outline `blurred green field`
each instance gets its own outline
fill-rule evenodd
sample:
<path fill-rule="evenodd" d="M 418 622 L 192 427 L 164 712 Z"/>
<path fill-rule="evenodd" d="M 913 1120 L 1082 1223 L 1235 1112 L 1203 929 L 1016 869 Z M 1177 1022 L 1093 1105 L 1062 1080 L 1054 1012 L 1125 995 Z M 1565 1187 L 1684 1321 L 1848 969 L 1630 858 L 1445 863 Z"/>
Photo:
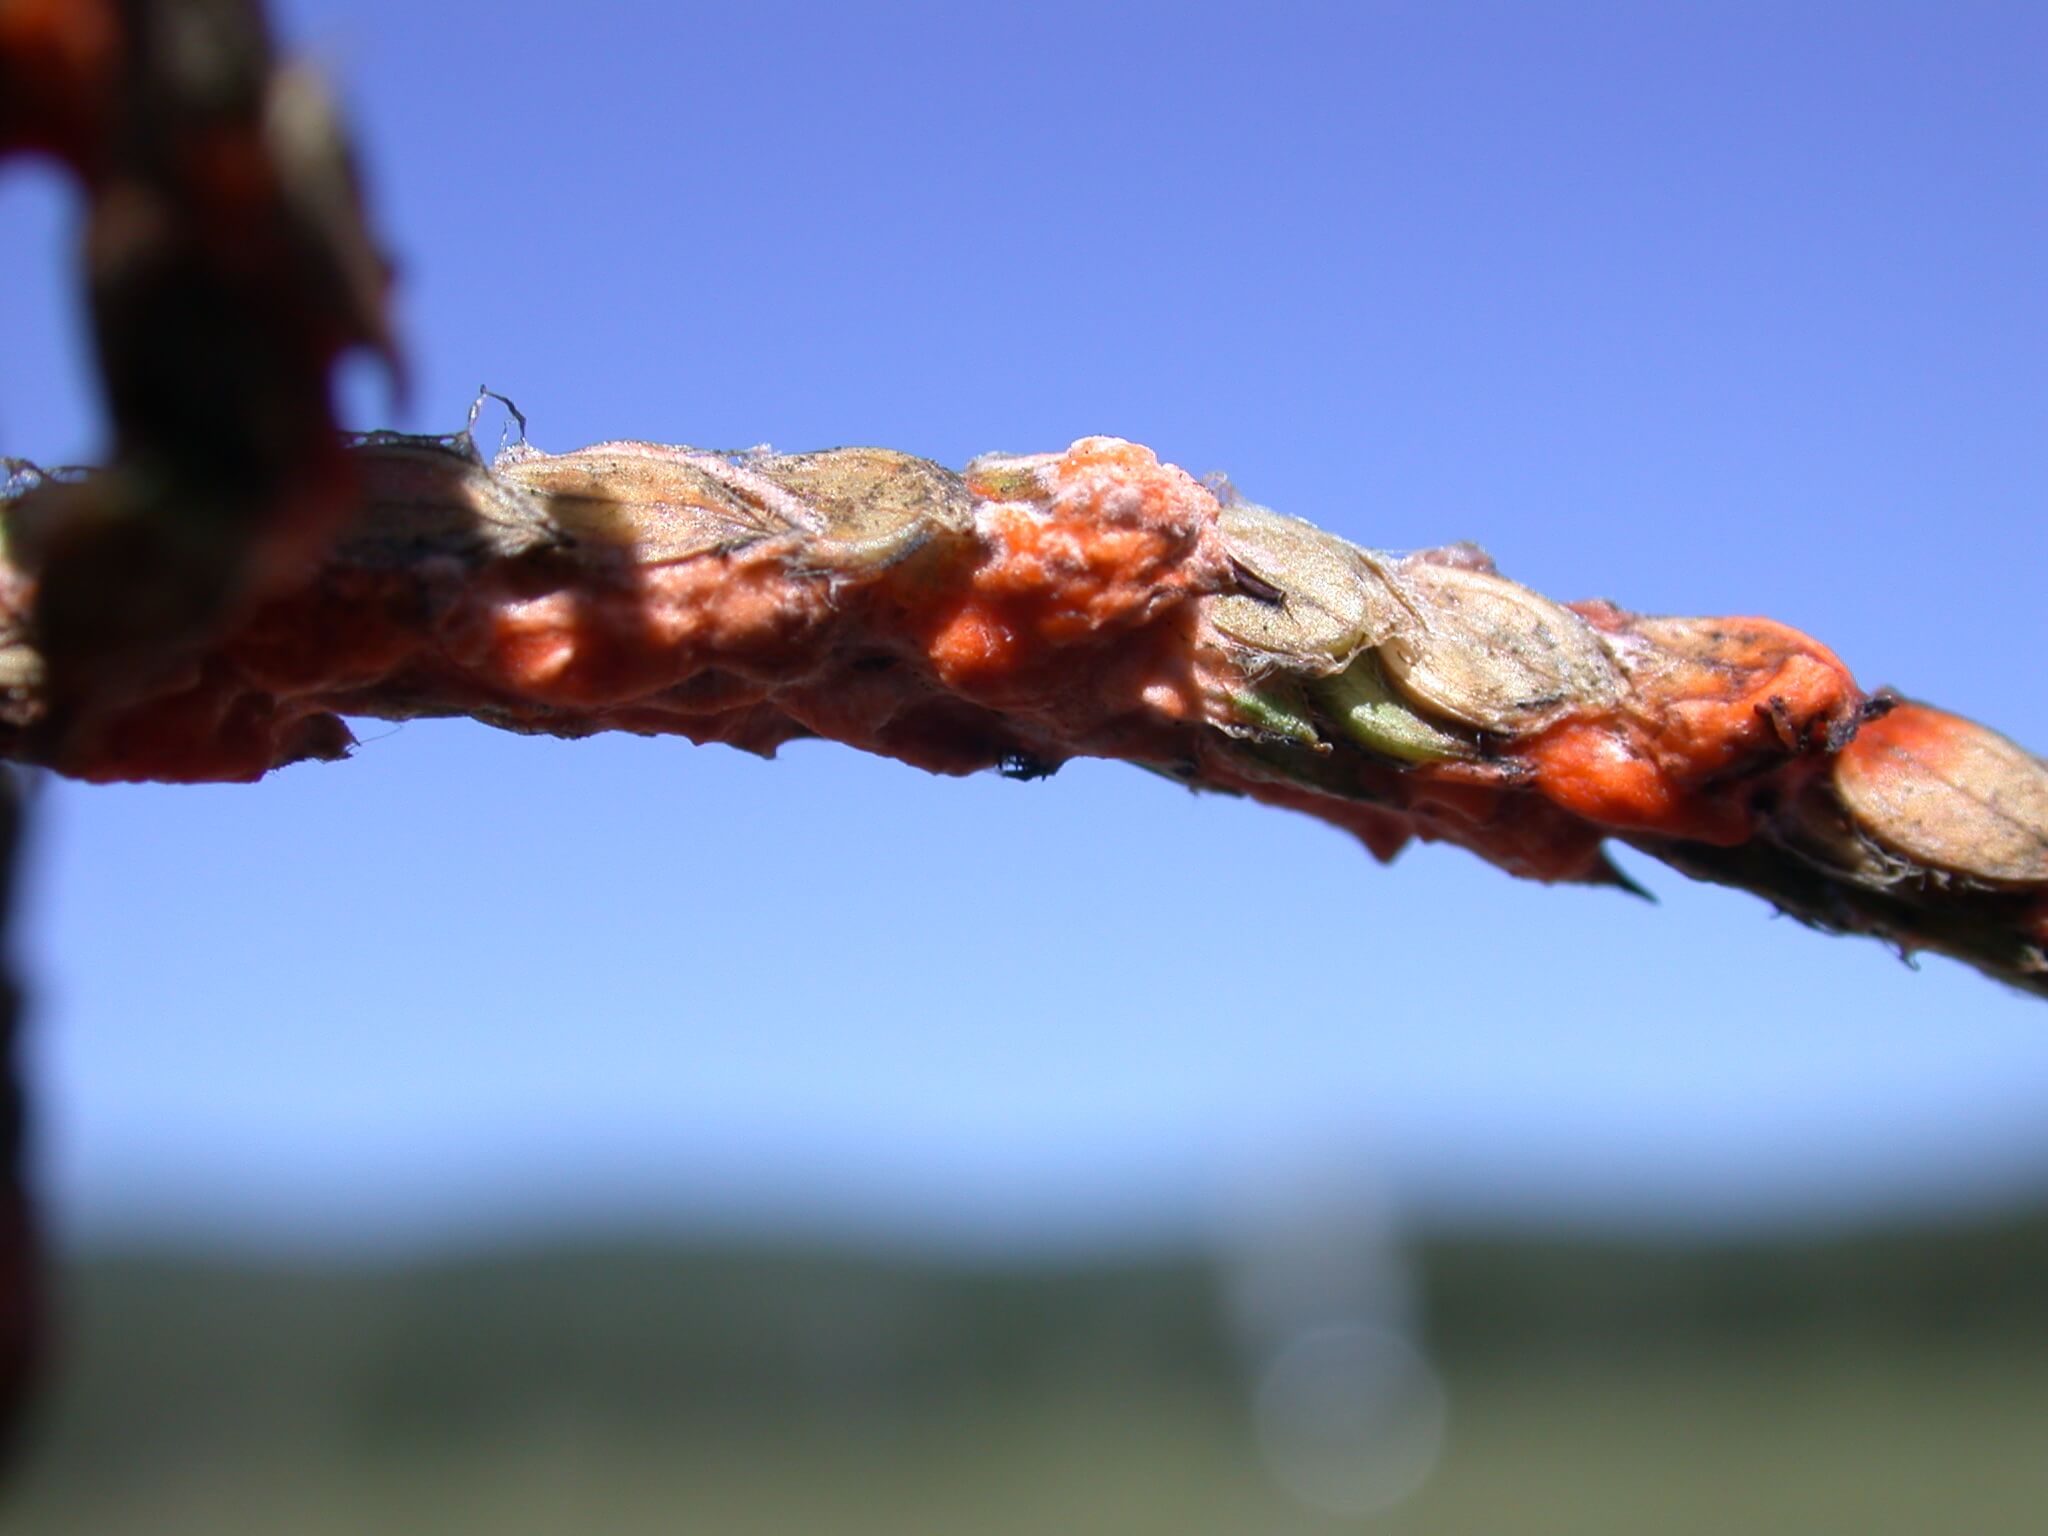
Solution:
<path fill-rule="evenodd" d="M 836 1255 L 623 1246 L 528 1250 L 379 1270 L 270 1267 L 160 1256 L 96 1259 L 70 1274 L 68 1365 L 0 1520 L 7 1532 L 204 1533 L 683 1531 L 1278 1533 L 1365 1529 L 1391 1533 L 2035 1533 L 2048 1527 L 2048 1226 L 2033 1224 L 1815 1245 L 1696 1249 L 1546 1242 L 1435 1242 L 1418 1248 L 1430 1348 L 1450 1403 L 1441 1461 L 1415 1496 L 1372 1518 L 1319 1515 L 1284 1494 L 1260 1459 L 1241 1349 L 1227 1328 L 1216 1265 L 1198 1256 L 1094 1267 L 968 1265 Z"/>

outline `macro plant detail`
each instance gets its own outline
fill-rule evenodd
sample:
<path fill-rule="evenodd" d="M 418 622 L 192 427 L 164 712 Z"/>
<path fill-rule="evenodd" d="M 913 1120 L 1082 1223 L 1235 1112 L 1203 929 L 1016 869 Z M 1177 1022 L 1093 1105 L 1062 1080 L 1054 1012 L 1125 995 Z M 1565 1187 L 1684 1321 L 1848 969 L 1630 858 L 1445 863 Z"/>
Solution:
<path fill-rule="evenodd" d="M 1391 557 L 1241 499 L 1116 438 L 1087 438 L 1060 454 L 981 457 L 960 473 L 882 448 L 781 455 L 616 443 L 550 456 L 519 443 L 486 465 L 468 436 L 341 435 L 329 403 L 333 364 L 357 348 L 399 365 L 385 306 L 388 271 L 364 214 L 344 133 L 314 75 L 276 61 L 257 0 L 0 0 L 0 149 L 54 157 L 86 191 L 84 265 L 116 451 L 106 469 L 49 474 L 12 460 L 0 530 L 0 753 L 85 778 L 239 779 L 348 748 L 343 716 L 466 715 L 525 731 L 674 733 L 765 753 L 798 736 L 841 740 L 939 772 L 1043 773 L 1078 755 L 1128 759 L 1192 785 L 1306 811 L 1353 832 L 1383 860 L 1414 839 L 1454 842 L 1526 878 L 1625 884 L 1601 848 L 1620 839 L 1692 875 L 1757 891 L 1812 925 L 1955 955 L 2018 987 L 2048 990 L 2048 768 L 1986 727 L 1858 685 L 1827 647 L 1769 619 L 1643 618 L 1604 601 L 1557 604 L 1504 577 L 1471 545 Z"/>
<path fill-rule="evenodd" d="M 1527 879 L 1627 885 L 1602 850 L 1618 839 L 1698 876 L 1752 889 L 1814 925 L 1953 954 L 2021 988 L 2048 988 L 2048 767 L 1989 729 L 1925 705 L 1863 690 L 1826 646 L 1765 618 L 1642 618 L 1605 601 L 1558 604 L 1504 577 L 1471 545 L 1398 556 L 1368 550 L 1207 485 L 1122 439 L 1086 438 L 1059 454 L 982 457 L 958 473 L 885 449 L 782 455 L 612 442 L 556 456 L 517 444 L 485 464 L 465 432 L 445 439 L 376 433 L 345 450 L 358 503 L 333 547 L 214 640 L 49 733 L 50 665 L 39 648 L 37 577 L 28 563 L 0 567 L 0 752 L 86 779 L 247 780 L 290 762 L 347 754 L 347 717 L 471 716 L 512 730 L 568 736 L 623 729 L 769 753 L 795 738 L 829 738 L 942 773 L 1046 774 L 1077 755 L 1130 760 L 1190 785 L 1307 812 L 1352 832 L 1384 861 L 1413 840 L 1451 842 Z M 37 481 L 30 472 L 5 513 L 11 546 L 50 546 L 96 476 Z"/>
<path fill-rule="evenodd" d="M 1603 600 L 1558 603 L 1506 577 L 1469 544 L 1398 555 L 1358 546 L 1110 437 L 1088 437 L 1057 453 L 983 456 L 957 471 L 881 447 L 784 454 L 612 442 L 554 455 L 519 444 L 486 461 L 469 436 L 342 435 L 330 402 L 335 361 L 360 348 L 398 364 L 384 302 L 389 273 L 364 215 L 342 130 L 314 76 L 277 63 L 256 0 L 0 0 L 0 151 L 53 159 L 80 183 L 89 223 L 81 254 L 114 449 L 104 469 L 46 471 L 13 459 L 0 505 L 0 757 L 91 780 L 248 781 L 288 763 L 346 757 L 350 717 L 464 716 L 523 733 L 666 733 L 766 754 L 796 739 L 833 739 L 935 772 L 1043 776 L 1076 756 L 1125 760 L 1188 785 L 1318 816 L 1389 861 L 1413 840 L 1453 843 L 1524 879 L 1630 887 L 1605 850 L 1619 841 L 1692 876 L 1754 892 L 1813 927 L 1951 955 L 2012 986 L 2048 995 L 2048 765 L 1987 727 L 1859 683 L 1826 645 L 1768 618 L 1643 617 Z M 25 1373 L 38 1327 L 25 1200 L 15 1182 L 0 1231 L 0 1379 Z"/>

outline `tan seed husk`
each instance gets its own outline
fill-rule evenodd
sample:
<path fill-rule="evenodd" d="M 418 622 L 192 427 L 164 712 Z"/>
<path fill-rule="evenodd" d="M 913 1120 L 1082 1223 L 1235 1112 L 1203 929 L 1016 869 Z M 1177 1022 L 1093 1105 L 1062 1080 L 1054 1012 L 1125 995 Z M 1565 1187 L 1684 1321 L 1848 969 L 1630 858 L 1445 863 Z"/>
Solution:
<path fill-rule="evenodd" d="M 1993 884 L 2030 886 L 2048 884 L 2048 765 L 1990 728 L 1925 706 L 1906 703 L 1891 716 L 1871 723 L 1835 762 L 1832 780 L 1836 794 L 1858 829 L 1877 844 L 1918 864 Z"/>
<path fill-rule="evenodd" d="M 906 453 L 876 448 L 847 448 L 766 459 L 758 467 L 762 474 L 800 499 L 814 516 L 813 539 L 805 546 L 805 564 L 815 567 L 848 570 L 879 567 L 903 558 L 934 537 L 966 537 L 973 529 L 974 498 L 961 476 Z"/>
<path fill-rule="evenodd" d="M 560 455 L 532 453 L 501 456 L 495 472 L 506 481 L 541 494 L 551 520 L 575 539 L 627 548 L 637 563 L 659 565 L 793 531 L 794 521 L 749 488 L 750 476 L 734 470 L 715 455 L 634 442 L 611 442 Z"/>
<path fill-rule="evenodd" d="M 1223 508 L 1219 522 L 1228 552 L 1237 565 L 1268 592 L 1239 591 L 1211 598 L 1206 609 L 1212 627 L 1240 645 L 1285 658 L 1316 672 L 1337 671 L 1364 647 L 1380 642 L 1413 619 L 1393 577 L 1375 556 L 1308 523 L 1261 507 L 1240 504 Z"/>
<path fill-rule="evenodd" d="M 366 442 L 357 449 L 356 464 L 361 486 L 361 509 L 344 534 L 343 550 L 350 560 L 389 563 L 431 551 L 475 558 L 511 557 L 559 536 L 544 510 L 545 498 L 493 474 L 466 447 L 442 438 L 389 434 Z"/>
<path fill-rule="evenodd" d="M 1604 710 L 1619 700 L 1623 684 L 1618 670 L 1597 633 L 1574 613 L 1501 576 L 1486 571 L 1410 559 L 1400 573 L 1415 600 L 1421 622 L 1384 640 L 1379 653 L 1388 677 L 1405 696 L 1423 708 L 1478 729 L 1506 735 L 1524 734 L 1574 710 Z"/>

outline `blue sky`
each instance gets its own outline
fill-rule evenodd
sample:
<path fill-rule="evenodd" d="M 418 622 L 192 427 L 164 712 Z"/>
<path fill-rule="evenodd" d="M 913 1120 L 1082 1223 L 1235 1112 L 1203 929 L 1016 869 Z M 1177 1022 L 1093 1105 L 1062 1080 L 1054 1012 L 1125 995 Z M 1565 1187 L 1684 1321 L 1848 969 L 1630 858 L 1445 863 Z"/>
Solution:
<path fill-rule="evenodd" d="M 294 0 L 280 30 L 338 78 L 398 265 L 414 405 L 397 423 L 367 372 L 346 382 L 356 424 L 452 428 L 481 381 L 516 398 L 543 448 L 627 435 L 708 445 L 884 443 L 950 462 L 1109 431 L 1373 546 L 1479 540 L 1516 576 L 1560 597 L 1604 595 L 1652 612 L 1768 612 L 1820 635 L 1858 670 L 2048 747 L 2037 574 L 2047 568 L 2048 14 L 2033 6 L 687 7 Z M 461 724 L 369 725 L 358 759 L 225 789 L 44 787 L 21 947 L 38 999 L 30 1057 L 54 1219 L 73 1236 L 157 1228 L 344 1245 L 653 1214 L 1005 1242 L 1092 1241 L 1185 1227 L 1260 1167 L 1343 1168 L 1422 1216 L 1706 1225 L 1832 1221 L 2004 1200 L 2048 1188 L 2048 1014 L 1943 961 L 1914 974 L 1873 945 L 1827 940 L 1635 859 L 1662 905 L 1519 885 L 1453 850 L 1417 849 L 1388 870 L 1324 827 L 1090 764 L 1038 785 L 939 780 L 826 745 L 798 745 L 775 764 L 677 742 L 524 740 Z M 50 177 L 16 165 L 2 175 L 0 444 L 50 461 L 93 457 L 100 432 L 59 260 L 75 208 Z"/>

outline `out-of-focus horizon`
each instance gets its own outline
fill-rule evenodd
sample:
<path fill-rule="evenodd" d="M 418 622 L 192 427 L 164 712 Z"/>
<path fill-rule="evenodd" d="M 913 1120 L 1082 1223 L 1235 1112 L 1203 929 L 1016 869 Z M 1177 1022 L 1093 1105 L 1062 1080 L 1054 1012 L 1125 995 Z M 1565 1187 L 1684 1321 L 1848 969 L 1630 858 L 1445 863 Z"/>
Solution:
<path fill-rule="evenodd" d="M 280 3 L 280 32 L 332 68 L 363 145 L 376 218 L 396 254 L 413 393 L 400 420 L 366 374 L 349 381 L 357 425 L 452 428 L 481 380 L 514 396 L 550 448 L 619 436 L 796 447 L 875 441 L 949 461 L 1113 431 L 1367 544 L 1399 548 L 1473 537 L 1539 589 L 1673 612 L 1769 612 L 1835 645 L 1869 686 L 1889 682 L 2048 745 L 2048 710 L 2033 663 L 2044 555 L 2048 130 L 2037 111 L 2048 27 L 2033 8 L 1332 6 L 1095 8 L 495 6 L 482 18 L 372 0 Z M 1828 940 L 1636 861 L 1660 903 L 1518 885 L 1452 850 L 1418 849 L 1387 870 L 1327 828 L 1085 763 L 1042 785 L 940 780 L 824 746 L 770 764 L 674 741 L 533 742 L 458 723 L 371 728 L 353 763 L 288 770 L 251 789 L 42 787 L 18 949 L 32 982 L 37 1161 L 59 1239 L 76 1248 L 158 1237 L 342 1252 L 471 1245 L 505 1233 L 675 1226 L 1031 1251 L 1173 1244 L 1302 1177 L 1359 1182 L 1418 1225 L 1555 1224 L 1667 1232 L 1832 1229 L 2024 1206 L 2048 1196 L 2048 1035 L 2037 1006 L 1943 962 L 1912 975 L 1874 945 Z M 0 388 L 5 449 L 52 462 L 93 457 L 97 436 L 77 312 L 55 277 L 71 209 L 46 178 L 0 177 L 9 366 Z"/>

